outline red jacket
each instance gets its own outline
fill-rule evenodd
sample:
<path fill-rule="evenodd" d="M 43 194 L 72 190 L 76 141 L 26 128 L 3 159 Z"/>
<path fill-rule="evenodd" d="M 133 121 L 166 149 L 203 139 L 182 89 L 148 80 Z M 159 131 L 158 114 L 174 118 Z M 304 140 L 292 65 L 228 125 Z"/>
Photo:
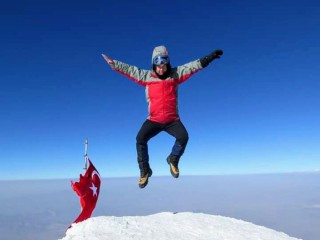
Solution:
<path fill-rule="evenodd" d="M 171 74 L 165 79 L 161 79 L 156 75 L 154 71 L 141 69 L 135 66 L 129 65 L 125 63 L 115 60 L 112 66 L 113 69 L 139 84 L 146 87 L 146 98 L 148 105 L 149 114 L 148 119 L 152 121 L 164 124 L 174 121 L 179 119 L 178 108 L 178 85 L 185 81 L 195 73 L 202 69 L 202 66 L 199 59 L 172 69 Z"/>

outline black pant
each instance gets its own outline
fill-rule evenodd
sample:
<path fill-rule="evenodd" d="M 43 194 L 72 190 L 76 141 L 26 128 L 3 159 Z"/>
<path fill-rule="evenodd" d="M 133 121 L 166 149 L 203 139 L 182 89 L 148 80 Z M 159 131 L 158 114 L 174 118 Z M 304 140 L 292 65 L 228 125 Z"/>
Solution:
<path fill-rule="evenodd" d="M 164 131 L 173 136 L 176 140 L 172 149 L 171 154 L 172 155 L 176 156 L 176 160 L 180 158 L 184 152 L 189 138 L 188 133 L 186 129 L 180 120 L 176 121 L 166 124 L 162 124 L 148 120 L 146 120 L 143 124 L 137 135 L 136 139 L 137 157 L 140 170 L 142 175 L 148 172 L 150 167 L 149 164 L 148 146 L 147 144 L 150 139 L 155 136 L 160 132 Z"/>

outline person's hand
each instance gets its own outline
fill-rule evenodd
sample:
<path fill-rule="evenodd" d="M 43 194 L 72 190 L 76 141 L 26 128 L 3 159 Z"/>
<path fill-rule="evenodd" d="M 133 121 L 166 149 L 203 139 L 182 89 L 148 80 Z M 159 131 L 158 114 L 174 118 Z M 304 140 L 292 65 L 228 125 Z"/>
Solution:
<path fill-rule="evenodd" d="M 219 57 L 223 55 L 223 51 L 220 49 L 218 49 L 214 51 L 210 54 L 210 56 L 211 54 L 213 59 L 219 58 L 221 58 Z"/>
<path fill-rule="evenodd" d="M 113 65 L 114 63 L 114 61 L 106 55 L 104 54 L 102 54 L 102 56 L 109 65 Z"/>
<path fill-rule="evenodd" d="M 214 59 L 218 59 L 223 55 L 223 51 L 219 49 L 218 49 L 214 51 L 207 56 L 204 57 L 200 59 L 200 60 L 202 67 L 205 67 L 209 65 L 209 63 L 211 63 Z"/>

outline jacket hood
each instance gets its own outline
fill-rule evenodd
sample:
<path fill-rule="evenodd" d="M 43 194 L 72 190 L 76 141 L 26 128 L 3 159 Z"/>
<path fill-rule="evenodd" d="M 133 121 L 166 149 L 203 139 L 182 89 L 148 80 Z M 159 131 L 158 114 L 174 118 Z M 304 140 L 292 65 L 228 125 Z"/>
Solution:
<path fill-rule="evenodd" d="M 153 59 L 157 56 L 168 56 L 169 58 L 169 54 L 165 46 L 158 46 L 154 48 L 152 55 L 151 63 L 153 66 Z"/>
<path fill-rule="evenodd" d="M 167 65 L 167 70 L 165 74 L 161 75 L 161 76 L 157 74 L 156 70 L 156 66 L 153 63 L 153 59 L 158 56 L 168 56 L 170 60 L 169 54 L 165 46 L 158 46 L 154 48 L 152 55 L 151 63 L 151 67 L 155 74 L 161 79 L 165 79 L 171 74 L 172 68 L 169 59 L 169 63 Z"/>

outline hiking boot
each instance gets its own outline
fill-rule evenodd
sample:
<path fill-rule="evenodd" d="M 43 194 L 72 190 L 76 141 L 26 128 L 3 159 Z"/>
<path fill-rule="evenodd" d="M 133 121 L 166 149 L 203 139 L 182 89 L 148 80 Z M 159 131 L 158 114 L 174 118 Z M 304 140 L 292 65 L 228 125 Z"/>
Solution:
<path fill-rule="evenodd" d="M 146 174 L 145 172 L 145 174 L 141 173 L 141 176 L 139 180 L 139 186 L 140 188 L 144 188 L 148 183 L 148 178 L 152 176 L 152 171 L 150 167 L 149 170 Z"/>
<path fill-rule="evenodd" d="M 174 178 L 178 178 L 179 176 L 179 171 L 178 164 L 179 160 L 178 157 L 173 155 L 169 155 L 167 158 L 167 161 L 170 167 L 170 170 L 171 174 Z"/>

